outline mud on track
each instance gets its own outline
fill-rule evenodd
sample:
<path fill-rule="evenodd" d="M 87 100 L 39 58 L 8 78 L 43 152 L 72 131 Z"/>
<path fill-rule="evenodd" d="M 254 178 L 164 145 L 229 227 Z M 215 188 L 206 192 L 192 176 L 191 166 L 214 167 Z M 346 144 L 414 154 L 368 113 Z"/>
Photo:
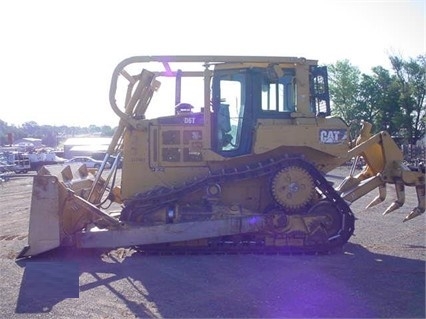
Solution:
<path fill-rule="evenodd" d="M 425 318 L 425 277 L 426 239 L 425 214 L 409 222 L 402 223 L 403 218 L 417 205 L 415 191 L 406 187 L 406 203 L 401 209 L 386 216 L 380 215 L 396 197 L 393 187 L 388 187 L 387 201 L 367 210 L 363 209 L 378 193 L 373 192 L 353 204 L 352 209 L 357 217 L 355 234 L 343 249 L 327 255 L 208 255 L 145 256 L 131 249 L 106 250 L 83 250 L 63 249 L 50 252 L 38 257 L 17 262 L 14 258 L 26 244 L 32 181 L 31 177 L 18 177 L 0 185 L 0 267 L 1 271 L 0 310 L 2 318 L 229 318 L 390 318 Z M 347 172 L 347 168 L 340 168 L 330 173 L 329 179 L 339 182 Z"/>

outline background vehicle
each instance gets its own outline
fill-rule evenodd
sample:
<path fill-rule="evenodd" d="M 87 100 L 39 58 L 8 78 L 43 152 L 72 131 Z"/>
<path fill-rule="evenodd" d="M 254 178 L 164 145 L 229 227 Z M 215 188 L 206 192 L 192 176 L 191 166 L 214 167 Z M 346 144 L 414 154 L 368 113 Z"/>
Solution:
<path fill-rule="evenodd" d="M 10 164 L 4 161 L 0 161 L 0 173 L 9 172 L 14 172 L 15 165 L 14 164 Z"/>
<path fill-rule="evenodd" d="M 63 164 L 65 161 L 65 159 L 58 156 L 56 154 L 53 150 L 45 148 L 43 149 L 39 149 L 39 150 L 28 153 L 29 161 L 30 159 L 31 170 L 37 171 L 43 166 L 48 165 Z"/>
<path fill-rule="evenodd" d="M 0 158 L 3 162 L 7 162 L 8 164 L 13 165 L 13 171 L 16 173 L 26 173 L 29 171 L 38 171 L 41 167 L 46 165 L 63 164 L 65 161 L 65 159 L 59 157 L 52 151 L 41 149 L 40 150 L 27 152 L 16 150 L 16 148 L 9 148 L 11 149 L 3 150 L 0 154 Z"/>
<path fill-rule="evenodd" d="M 65 164 L 71 164 L 76 163 L 85 164 L 87 168 L 100 168 L 103 162 L 104 161 L 94 159 L 90 157 L 86 156 L 76 156 L 66 161 L 65 160 Z M 105 168 L 109 168 L 112 166 L 108 163 L 106 163 Z"/>
<path fill-rule="evenodd" d="M 57 173 L 50 169 L 41 169 L 35 178 L 30 219 L 29 244 L 19 257 L 34 255 L 62 245 L 74 245 L 78 247 L 115 247 L 139 245 L 144 249 L 198 251 L 324 252 L 340 247 L 349 240 L 354 230 L 354 216 L 348 205 L 376 188 L 380 193 L 370 206 L 385 200 L 387 183 L 396 185 L 397 199 L 384 213 L 389 213 L 404 205 L 404 186 L 416 187 L 419 203 L 404 220 L 410 220 L 425 211 L 425 187 L 423 173 L 406 170 L 402 164 L 402 153 L 386 131 L 371 135 L 371 124 L 364 122 L 357 139 L 351 137 L 349 127 L 341 118 L 331 116 L 326 68 L 317 65 L 317 61 L 291 57 L 173 56 L 131 57 L 121 62 L 113 72 L 110 91 L 110 104 L 120 121 L 102 165 L 94 177 L 83 166 L 74 173 L 69 166 Z M 326 180 L 326 173 L 353 158 L 362 157 L 366 164 L 362 172 L 354 176 L 354 170 L 336 189 Z M 114 185 L 117 160 L 106 177 L 102 173 L 110 157 L 124 155 L 120 187 Z M 174 114 L 147 119 L 148 105 L 155 110 L 169 106 L 174 109 Z M 160 78 L 166 87 L 173 79 L 174 97 L 155 100 L 161 90 Z M 122 204 L 120 211 L 110 214 L 104 207 L 107 201 Z M 189 100 L 198 94 L 202 98 L 196 103 Z M 119 95 L 125 98 L 119 106 L 116 99 Z M 196 79 L 201 79 L 197 90 Z"/>
<path fill-rule="evenodd" d="M 27 153 L 26 153 L 14 151 L 12 152 L 8 152 L 7 155 L 7 159 L 8 163 L 14 165 L 13 171 L 16 173 L 26 173 L 31 170 L 31 167 L 30 160 Z"/>

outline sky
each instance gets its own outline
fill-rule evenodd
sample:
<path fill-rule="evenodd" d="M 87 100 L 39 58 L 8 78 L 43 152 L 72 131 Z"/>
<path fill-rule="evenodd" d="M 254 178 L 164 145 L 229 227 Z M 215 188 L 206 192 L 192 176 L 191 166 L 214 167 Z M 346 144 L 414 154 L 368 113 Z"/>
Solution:
<path fill-rule="evenodd" d="M 0 2 L 0 120 L 17 126 L 32 120 L 41 125 L 68 126 L 109 125 L 113 127 L 118 124 L 118 118 L 109 106 L 108 98 L 111 75 L 116 65 L 127 57 L 138 55 L 243 55 L 292 56 L 318 60 L 320 64 L 328 64 L 347 59 L 364 73 L 369 73 L 372 67 L 380 65 L 390 70 L 388 56 L 393 53 L 409 59 L 426 53 L 426 0 L 342 0 L 338 1 L 324 0 L 214 0 L 161 0 L 151 1 L 122 0 L 118 1 L 106 0 L 18 0 Z"/>

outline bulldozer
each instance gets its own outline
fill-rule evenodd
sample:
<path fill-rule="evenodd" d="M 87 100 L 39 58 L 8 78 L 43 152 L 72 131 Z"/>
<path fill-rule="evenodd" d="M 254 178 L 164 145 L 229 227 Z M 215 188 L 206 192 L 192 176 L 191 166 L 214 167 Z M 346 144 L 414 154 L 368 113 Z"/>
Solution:
<path fill-rule="evenodd" d="M 383 214 L 389 213 L 404 205 L 404 186 L 415 187 L 419 204 L 406 216 L 405 222 L 425 212 L 425 182 L 423 173 L 405 168 L 401 150 L 386 130 L 372 135 L 372 125 L 364 121 L 358 135 L 353 137 L 352 126 L 331 113 L 327 68 L 319 65 L 317 60 L 295 57 L 249 56 L 134 56 L 121 61 L 113 71 L 108 98 L 112 109 L 118 117 L 118 124 L 100 169 L 93 171 L 84 166 L 42 167 L 34 178 L 30 213 L 28 243 L 18 258 L 34 256 L 62 246 L 82 248 L 100 248 L 137 247 L 148 252 L 202 252 L 321 253 L 340 248 L 349 240 L 355 230 L 355 217 L 350 208 L 351 203 L 376 189 L 379 194 L 367 207 L 375 205 L 385 200 L 387 183 L 395 186 L 397 198 Z M 338 186 L 327 180 L 327 173 L 354 159 L 349 175 Z M 358 159 L 366 163 L 358 174 L 354 168 Z M 113 164 L 109 170 L 105 165 L 112 160 Z M 121 182 L 117 183 L 117 175 L 121 173 Z M 170 114 L 157 115 L 168 109 Z"/>

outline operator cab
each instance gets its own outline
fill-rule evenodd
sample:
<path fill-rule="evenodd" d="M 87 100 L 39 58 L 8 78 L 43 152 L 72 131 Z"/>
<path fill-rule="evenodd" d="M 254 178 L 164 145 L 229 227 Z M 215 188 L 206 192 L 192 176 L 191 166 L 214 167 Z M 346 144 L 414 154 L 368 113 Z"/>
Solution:
<path fill-rule="evenodd" d="M 212 85 L 212 146 L 215 152 L 225 157 L 234 157 L 249 154 L 252 149 L 254 129 L 259 119 L 291 119 L 297 117 L 313 117 L 317 115 L 326 116 L 330 115 L 330 109 L 327 78 L 327 72 L 326 67 L 310 66 L 309 72 L 302 73 L 294 67 L 287 67 L 283 68 L 277 64 L 266 67 L 257 67 L 215 70 Z M 307 92 L 299 90 L 298 86 L 310 88 Z M 310 96 L 308 101 L 299 101 L 301 97 Z M 300 78 L 299 74 L 306 75 L 306 79 Z"/>

